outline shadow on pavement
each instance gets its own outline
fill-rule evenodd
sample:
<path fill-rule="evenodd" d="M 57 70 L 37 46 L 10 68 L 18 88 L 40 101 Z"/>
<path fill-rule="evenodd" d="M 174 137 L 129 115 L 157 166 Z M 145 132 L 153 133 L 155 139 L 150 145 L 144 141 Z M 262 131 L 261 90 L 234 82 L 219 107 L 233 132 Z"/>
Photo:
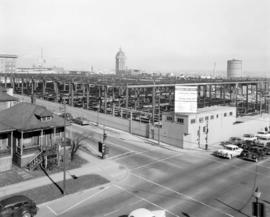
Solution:
<path fill-rule="evenodd" d="M 62 188 L 53 180 L 47 172 L 45 168 L 40 165 L 41 170 L 44 172 L 44 173 L 50 180 L 59 190 L 61 193 L 62 194 L 64 194 L 64 192 Z"/>

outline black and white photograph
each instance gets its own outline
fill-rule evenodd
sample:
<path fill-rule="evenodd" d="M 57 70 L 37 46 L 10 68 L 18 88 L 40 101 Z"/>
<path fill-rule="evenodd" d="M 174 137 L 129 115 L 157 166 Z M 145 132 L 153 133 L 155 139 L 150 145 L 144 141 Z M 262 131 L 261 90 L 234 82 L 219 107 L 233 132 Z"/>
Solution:
<path fill-rule="evenodd" d="M 265 217 L 270 216 L 270 0 L 0 0 L 0 217 Z"/>

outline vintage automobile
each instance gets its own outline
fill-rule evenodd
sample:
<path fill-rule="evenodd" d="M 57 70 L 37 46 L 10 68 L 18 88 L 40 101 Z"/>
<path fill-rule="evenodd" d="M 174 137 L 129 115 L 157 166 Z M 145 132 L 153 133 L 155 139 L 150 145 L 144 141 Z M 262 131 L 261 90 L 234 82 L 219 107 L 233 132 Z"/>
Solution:
<path fill-rule="evenodd" d="M 257 136 L 257 142 L 262 145 L 265 146 L 266 146 L 267 143 L 270 143 L 270 137 L 261 136 Z"/>
<path fill-rule="evenodd" d="M 242 138 L 242 140 L 247 141 L 256 141 L 257 139 L 257 137 L 255 135 L 251 134 L 244 134 Z"/>
<path fill-rule="evenodd" d="M 231 144 L 237 145 L 238 146 L 242 144 L 243 142 L 244 141 L 240 138 L 238 137 L 231 137 L 229 140 Z"/>
<path fill-rule="evenodd" d="M 165 210 L 161 210 L 151 211 L 147 209 L 143 208 L 138 208 L 140 209 L 137 209 L 131 212 L 128 216 L 129 217 L 166 217 L 166 213 Z"/>
<path fill-rule="evenodd" d="M 38 209 L 34 201 L 27 197 L 23 195 L 13 195 L 15 196 L 11 196 L 0 201 L 0 216 L 3 217 L 12 217 L 10 216 L 19 217 L 32 217 L 36 215 L 38 210 Z"/>
<path fill-rule="evenodd" d="M 266 131 L 259 131 L 258 133 L 257 131 L 256 137 L 270 138 L 270 132 Z"/>
<path fill-rule="evenodd" d="M 243 149 L 239 147 L 236 145 L 231 144 L 227 144 L 226 146 L 225 144 L 223 149 L 219 149 L 216 151 L 214 153 L 215 156 L 222 157 L 230 159 L 237 156 L 240 156 L 243 150 Z"/>
<path fill-rule="evenodd" d="M 260 160 L 264 159 L 265 155 L 267 154 L 267 150 L 263 147 L 255 146 L 253 147 L 252 147 L 248 149 L 247 149 L 242 152 L 240 157 L 243 159 L 252 161 L 257 162 Z"/>
<path fill-rule="evenodd" d="M 89 120 L 85 119 L 87 118 L 82 117 L 78 117 L 73 119 L 72 118 L 72 122 L 76 124 L 83 125 L 89 125 L 90 124 Z"/>

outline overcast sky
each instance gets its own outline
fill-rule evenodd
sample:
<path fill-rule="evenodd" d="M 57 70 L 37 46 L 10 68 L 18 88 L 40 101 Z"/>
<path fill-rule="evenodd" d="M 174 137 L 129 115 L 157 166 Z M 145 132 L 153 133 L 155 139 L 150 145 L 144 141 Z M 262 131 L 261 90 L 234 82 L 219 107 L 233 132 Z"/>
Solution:
<path fill-rule="evenodd" d="M 265 0 L 0 0 L 0 53 L 10 53 L 19 55 L 19 66 L 30 66 L 37 63 L 42 47 L 48 66 L 61 66 L 67 69 L 80 69 L 89 70 L 92 64 L 97 69 L 114 69 L 115 54 L 121 46 L 127 57 L 127 64 L 129 68 L 137 68 L 151 71 L 212 70 L 215 61 L 217 70 L 226 70 L 226 60 L 233 58 L 243 59 L 243 70 L 270 70 L 270 0 Z"/>

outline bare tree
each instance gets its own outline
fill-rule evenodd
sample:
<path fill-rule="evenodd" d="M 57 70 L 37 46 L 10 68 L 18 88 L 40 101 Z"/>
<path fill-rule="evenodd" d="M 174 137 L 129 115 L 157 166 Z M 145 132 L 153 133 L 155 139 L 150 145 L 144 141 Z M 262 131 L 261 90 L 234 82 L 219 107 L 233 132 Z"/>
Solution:
<path fill-rule="evenodd" d="M 71 152 L 71 161 L 73 160 L 76 153 L 80 147 L 85 145 L 87 142 L 91 141 L 91 142 L 95 140 L 94 138 L 94 134 L 93 133 L 89 133 L 86 135 L 82 134 L 78 134 L 78 132 L 75 136 L 74 134 L 70 140 Z"/>

